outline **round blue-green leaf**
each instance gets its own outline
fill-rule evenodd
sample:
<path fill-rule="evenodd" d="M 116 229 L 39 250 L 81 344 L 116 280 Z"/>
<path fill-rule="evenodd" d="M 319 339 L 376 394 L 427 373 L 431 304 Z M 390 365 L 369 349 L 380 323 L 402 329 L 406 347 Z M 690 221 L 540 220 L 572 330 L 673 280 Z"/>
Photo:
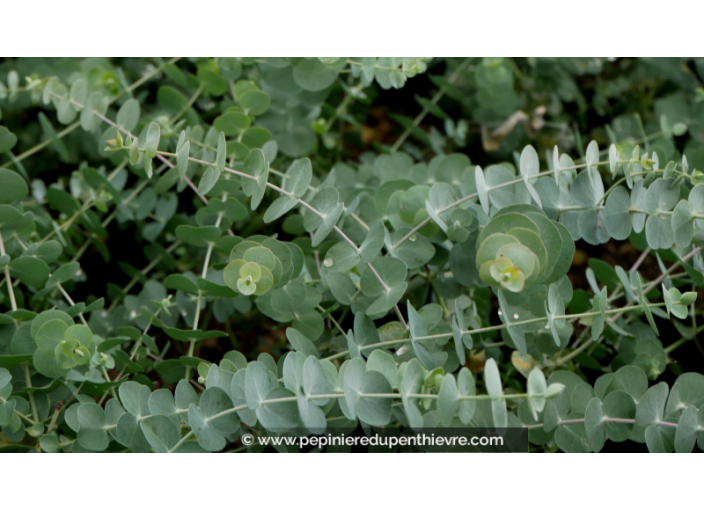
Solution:
<path fill-rule="evenodd" d="M 392 356 L 384 350 L 375 350 L 368 356 L 366 371 L 373 370 L 384 375 L 387 379 L 392 387 L 398 386 L 398 368 Z"/>
<path fill-rule="evenodd" d="M 217 242 L 216 241 L 221 237 L 222 233 L 218 227 L 212 226 L 206 226 L 196 227 L 188 225 L 179 225 L 175 232 L 177 237 L 186 243 L 194 246 L 203 248 L 208 246 L 208 244 Z"/>
<path fill-rule="evenodd" d="M 303 366 L 307 358 L 306 355 L 300 352 L 289 352 L 285 358 L 283 366 L 283 374 L 284 386 L 288 389 L 294 392 L 298 390 L 302 383 L 302 378 Z"/>
<path fill-rule="evenodd" d="M 445 426 L 449 426 L 459 410 L 460 404 L 460 397 L 456 381 L 453 374 L 446 374 L 442 381 L 438 395 L 437 404 L 437 408 L 441 423 Z"/>
<path fill-rule="evenodd" d="M 669 416 L 678 413 L 683 409 L 692 405 L 698 408 L 704 408 L 704 375 L 695 372 L 691 372 L 680 375 L 673 386 L 668 399 L 665 416 Z"/>
<path fill-rule="evenodd" d="M 490 211 L 489 193 L 482 168 L 476 165 L 475 170 L 475 179 L 478 197 L 481 205 L 485 213 L 488 215 Z"/>
<path fill-rule="evenodd" d="M 635 418 L 638 426 L 646 427 L 663 419 L 665 406 L 669 391 L 667 383 L 662 382 L 647 390 L 639 402 Z"/>
<path fill-rule="evenodd" d="M 133 381 L 128 381 L 120 385 L 119 390 L 120 399 L 126 411 L 138 419 L 150 415 L 149 400 L 151 393 L 150 388 L 146 386 Z"/>
<path fill-rule="evenodd" d="M 419 341 L 412 341 L 412 347 L 414 352 L 421 363 L 427 370 L 432 370 L 443 364 L 438 362 L 438 359 Z"/>
<path fill-rule="evenodd" d="M 323 261 L 323 265 L 328 271 L 337 272 L 344 272 L 350 270 L 358 264 L 360 260 L 360 256 L 358 252 L 354 250 L 350 244 L 345 241 L 341 241 L 332 246 L 332 247 L 327 253 Z"/>
<path fill-rule="evenodd" d="M 645 226 L 646 239 L 650 248 L 655 250 L 671 248 L 675 241 L 671 223 L 671 216 L 667 215 L 650 215 L 647 220 Z"/>
<path fill-rule="evenodd" d="M 16 172 L 6 169 L 0 169 L 0 183 L 3 183 L 0 187 L 0 204 L 9 204 L 22 199 L 28 195 L 28 187 L 24 179 Z M 2 140 L 3 134 L 1 130 L 6 128 L 0 127 L 0 153 L 2 153 Z"/>
<path fill-rule="evenodd" d="M 644 187 L 644 181 L 642 180 L 635 183 L 631 192 L 631 205 L 633 210 L 640 211 L 644 211 L 644 206 L 646 190 Z M 632 215 L 632 220 L 633 228 L 636 233 L 639 233 L 643 230 L 647 216 L 644 212 L 634 212 Z"/>
<path fill-rule="evenodd" d="M 174 394 L 174 401 L 178 410 L 182 412 L 187 411 L 190 405 L 198 403 L 198 396 L 191 384 L 183 378 L 177 385 Z"/>
<path fill-rule="evenodd" d="M 362 346 L 379 343 L 380 339 L 379 333 L 372 319 L 367 315 L 360 312 L 356 312 L 354 320 L 354 332 L 356 341 L 359 346 Z"/>
<path fill-rule="evenodd" d="M 608 155 L 609 159 L 609 167 L 613 177 L 615 176 L 618 169 L 618 165 L 619 153 L 617 148 L 614 144 L 610 144 Z"/>
<path fill-rule="evenodd" d="M 266 93 L 256 90 L 249 90 L 238 97 L 239 102 L 246 112 L 252 115 L 262 115 L 269 107 L 271 102 L 269 97 Z"/>
<path fill-rule="evenodd" d="M 241 183 L 242 189 L 246 195 L 251 197 L 251 209 L 254 210 L 258 207 L 264 195 L 266 188 L 266 184 L 268 177 L 269 165 L 266 160 L 263 153 L 260 149 L 255 149 L 250 152 L 245 161 L 243 172 L 252 177 L 250 178 L 242 178 Z"/>
<path fill-rule="evenodd" d="M 594 391 L 592 386 L 587 383 L 581 383 L 572 390 L 570 403 L 572 412 L 584 413 L 588 404 L 594 396 Z"/>
<path fill-rule="evenodd" d="M 43 261 L 34 257 L 20 257 L 11 260 L 9 264 L 10 274 L 13 278 L 16 278 L 26 285 L 41 289 L 49 276 L 50 271 L 48 265 Z"/>
<path fill-rule="evenodd" d="M 210 386 L 200 395 L 199 406 L 201 413 L 208 423 L 208 425 L 223 434 L 234 434 L 239 428 L 239 419 L 235 412 L 230 411 L 233 407 L 232 400 L 224 389 L 216 386 Z"/>
<path fill-rule="evenodd" d="M 671 225 L 675 243 L 680 248 L 686 248 L 691 244 L 693 235 L 694 225 L 693 211 L 688 201 L 684 200 L 680 200 L 673 212 L 671 220 Z"/>
<path fill-rule="evenodd" d="M 627 191 L 624 187 L 620 186 L 611 191 L 606 200 L 604 213 L 603 217 L 606 228 L 611 237 L 618 240 L 626 240 L 632 231 L 632 224 L 630 211 L 631 207 L 630 198 Z"/>
<path fill-rule="evenodd" d="M 559 371 L 553 373 L 548 379 L 548 388 L 552 388 L 556 384 L 561 384 L 566 388 L 558 394 L 558 395 L 547 402 L 544 415 L 544 430 L 547 432 L 554 430 L 567 415 L 570 411 L 571 405 L 570 392 L 574 392 L 575 388 L 579 385 L 583 384 L 581 378 L 573 373 L 565 371 Z M 587 404 L 584 404 L 585 409 Z"/>
<path fill-rule="evenodd" d="M 312 398 L 319 395 L 329 394 L 332 390 L 330 383 L 320 362 L 315 356 L 308 356 L 303 366 L 302 378 L 302 382 L 301 386 L 306 397 L 312 401 L 315 405 L 320 406 L 327 404 L 329 400 L 328 398 Z"/>
<path fill-rule="evenodd" d="M 627 421 L 635 419 L 636 409 L 636 405 L 633 399 L 628 393 L 619 390 L 608 393 L 605 397 L 602 404 L 603 413 L 606 418 L 614 418 L 621 421 L 605 421 L 606 432 L 609 439 L 615 442 L 621 442 L 626 440 L 630 437 L 634 427 L 633 423 Z"/>
<path fill-rule="evenodd" d="M 697 215 L 704 215 L 704 184 L 697 184 L 690 192 L 688 197 L 688 201 L 692 209 L 692 212 Z"/>
<path fill-rule="evenodd" d="M 323 212 L 320 225 L 318 226 L 312 239 L 312 247 L 316 247 L 323 241 L 324 241 L 333 229 L 342 214 L 344 207 L 344 203 L 338 203 L 333 209 L 328 212 Z"/>
<path fill-rule="evenodd" d="M 80 269 L 80 264 L 77 262 L 72 262 L 61 266 L 46 280 L 46 288 L 53 288 L 72 279 L 77 274 Z"/>
<path fill-rule="evenodd" d="M 213 70 L 202 67 L 203 68 L 198 69 L 197 76 L 198 80 L 205 86 L 204 93 L 208 95 L 219 96 L 223 95 L 227 90 L 227 82 L 222 77 L 218 71 Z"/>
<path fill-rule="evenodd" d="M 16 145 L 17 141 L 17 137 L 4 126 L 0 126 L 0 154 L 4 153 L 12 149 Z M 8 170 L 0 170 L 0 179 L 5 172 L 15 173 Z"/>
<path fill-rule="evenodd" d="M 339 202 L 339 192 L 334 188 L 324 188 L 319 191 L 311 201 L 309 205 L 320 213 L 324 215 L 336 208 Z M 307 208 L 304 214 L 304 227 L 307 232 L 312 232 L 318 228 L 324 220 L 320 215 L 316 214 Z"/>
<path fill-rule="evenodd" d="M 674 448 L 677 453 L 691 453 L 697 440 L 698 429 L 699 425 L 698 418 L 698 412 L 697 408 L 693 406 L 688 406 L 680 417 L 677 426 L 674 442 Z"/>
<path fill-rule="evenodd" d="M 55 261 L 61 254 L 63 250 L 62 245 L 58 241 L 48 240 L 38 246 L 36 254 L 37 259 L 38 258 L 49 264 Z"/>
<path fill-rule="evenodd" d="M 502 209 L 517 204 L 530 204 L 531 200 L 531 196 L 525 183 L 507 184 L 516 180 L 515 175 L 506 166 L 498 165 L 491 165 L 485 171 L 486 184 L 489 188 L 490 192 L 489 198 L 492 205 L 497 209 Z"/>
<path fill-rule="evenodd" d="M 603 419 L 602 402 L 597 398 L 593 398 L 589 403 L 586 408 L 584 419 L 585 432 L 589 446 L 593 452 L 597 452 L 601 451 L 605 443 L 606 437 Z"/>
<path fill-rule="evenodd" d="M 435 246 L 424 236 L 419 234 L 413 234 L 402 244 L 395 249 L 394 255 L 405 263 L 408 269 L 416 269 L 426 264 L 432 259 L 436 252 Z M 402 228 L 394 232 L 392 239 L 394 243 L 399 243 L 411 229 L 406 228 Z"/>
<path fill-rule="evenodd" d="M 249 248 L 246 248 L 242 258 L 247 262 L 253 262 L 272 271 L 275 271 L 276 265 L 276 258 L 271 250 L 262 246 L 253 246 Z"/>
<path fill-rule="evenodd" d="M 245 395 L 249 409 L 256 409 L 265 398 L 271 387 L 271 382 L 268 371 L 262 363 L 256 361 L 250 363 L 246 369 L 245 384 Z"/>
<path fill-rule="evenodd" d="M 674 443 L 676 432 L 676 428 L 654 424 L 647 427 L 645 431 L 645 439 L 646 445 L 650 453 L 669 453 L 673 451 L 674 447 Z"/>
<path fill-rule="evenodd" d="M 378 187 L 374 195 L 374 199 L 376 208 L 380 213 L 385 214 L 388 212 L 397 212 L 395 211 L 389 211 L 390 202 L 393 195 L 394 197 L 397 191 L 405 191 L 414 185 L 414 182 L 406 179 L 393 179 L 395 180 L 386 181 Z M 402 196 L 403 192 L 399 195 Z"/>
<path fill-rule="evenodd" d="M 384 426 L 388 424 L 391 417 L 391 411 L 392 399 L 388 398 L 365 397 L 364 394 L 387 394 L 392 392 L 391 386 L 384 375 L 375 371 L 366 371 L 363 376 L 361 385 L 359 403 L 357 409 L 357 415 L 360 420 L 372 426 Z"/>
<path fill-rule="evenodd" d="M 526 181 L 527 180 L 536 176 L 540 171 L 538 155 L 534 148 L 530 144 L 523 149 L 520 158 L 520 172 Z"/>
<path fill-rule="evenodd" d="M 291 164 L 286 173 L 286 177 L 282 188 L 291 193 L 297 198 L 301 198 L 307 193 L 312 177 L 312 166 L 310 160 L 306 158 L 296 160 Z"/>
<path fill-rule="evenodd" d="M 140 116 L 140 102 L 133 98 L 128 100 L 122 105 L 118 111 L 116 121 L 119 126 L 129 132 L 133 132 L 136 128 L 139 122 Z"/>
<path fill-rule="evenodd" d="M 412 339 L 427 336 L 427 329 L 423 320 L 419 313 L 415 309 L 410 302 L 407 303 L 408 311 L 408 317 L 410 334 Z"/>
<path fill-rule="evenodd" d="M 68 328 L 65 322 L 60 319 L 52 319 L 44 324 L 39 330 L 35 339 L 38 350 L 42 355 L 49 358 L 54 357 L 55 349 L 60 343 L 64 341 L 64 335 Z"/>
<path fill-rule="evenodd" d="M 377 277 L 377 273 L 389 288 L 394 288 L 406 282 L 407 268 L 405 263 L 398 259 L 391 257 L 383 257 L 379 256 L 371 264 L 376 273 L 369 267 L 363 274 L 360 284 L 362 292 L 367 296 L 372 297 L 376 297 L 386 293 L 384 287 Z"/>
<path fill-rule="evenodd" d="M 565 226 L 559 223 L 553 222 L 561 237 L 562 241 L 560 253 L 554 266 L 551 273 L 546 277 L 542 283 L 546 285 L 557 282 L 567 274 L 571 266 L 576 249 L 575 244 L 569 231 Z"/>
<path fill-rule="evenodd" d="M 462 367 L 457 376 L 457 383 L 458 391 L 461 396 L 472 396 L 476 395 L 476 387 L 473 375 L 467 367 Z M 466 425 L 470 423 L 474 415 L 476 408 L 477 400 L 461 400 L 458 411 L 460 420 Z"/>
<path fill-rule="evenodd" d="M 578 226 L 579 232 L 583 239 L 590 244 L 595 245 L 606 243 L 610 238 L 610 234 L 606 227 L 605 213 L 601 210 L 594 209 L 583 211 L 579 214 L 578 221 Z"/>
<path fill-rule="evenodd" d="M 555 432 L 554 439 L 558 447 L 563 451 L 569 453 L 588 453 L 590 451 L 584 425 L 584 423 L 572 423 L 559 426 Z M 572 413 L 565 416 L 565 420 L 580 419 L 584 417 L 580 414 Z"/>
<path fill-rule="evenodd" d="M 347 338 L 347 344 L 349 352 L 350 359 L 357 359 L 362 357 L 360 349 L 355 340 L 353 331 L 348 329 Z"/>
<path fill-rule="evenodd" d="M 539 227 L 539 236 L 546 251 L 547 259 L 547 263 L 540 259 L 541 254 L 533 251 L 538 257 L 541 264 L 541 272 L 540 281 L 554 281 L 551 275 L 561 256 L 563 240 L 556 223 L 552 221 L 542 214 L 529 212 L 525 214 Z M 558 279 L 565 275 L 561 274 Z M 523 242 L 521 238 L 518 239 Z"/>
<path fill-rule="evenodd" d="M 17 400 L 7 400 L 7 398 L 4 402 L 0 402 L 0 426 L 4 427 L 10 425 L 13 421 L 17 419 L 14 414 L 16 409 Z M 49 437 L 48 435 L 43 437 Z"/>
<path fill-rule="evenodd" d="M 169 390 L 165 388 L 161 388 L 152 392 L 148 400 L 148 406 L 151 414 L 168 417 L 172 421 L 178 424 L 179 421 L 178 414 L 173 393 Z M 187 409 L 187 405 L 183 407 Z"/>
<path fill-rule="evenodd" d="M 248 148 L 258 148 L 262 146 L 271 140 L 271 135 L 270 131 L 261 127 L 255 126 L 247 129 L 242 136 L 242 143 Z"/>
<path fill-rule="evenodd" d="M 505 428 L 508 424 L 508 420 L 507 405 L 505 399 L 500 399 L 496 400 L 492 400 L 490 405 L 491 407 L 492 419 L 494 427 L 501 428 Z"/>
<path fill-rule="evenodd" d="M 287 328 L 286 335 L 289 341 L 295 350 L 307 356 L 312 356 L 316 358 L 320 356 L 318 349 L 305 335 L 296 329 L 292 328 Z"/>
<path fill-rule="evenodd" d="M 209 425 L 199 408 L 194 404 L 190 404 L 188 411 L 188 417 L 189 423 L 197 439 L 200 446 L 209 451 L 217 451 L 221 450 L 225 447 L 226 443 L 224 435 L 213 427 Z"/>
<path fill-rule="evenodd" d="M 479 248 L 490 235 L 495 234 L 509 234 L 512 229 L 521 229 L 530 231 L 538 235 L 540 231 L 539 227 L 528 217 L 521 213 L 510 212 L 505 214 L 497 214 L 482 230 L 477 239 L 476 247 Z"/>
<path fill-rule="evenodd" d="M 298 313 L 291 326 L 302 332 L 307 337 L 316 340 L 322 335 L 324 328 L 324 321 L 320 313 L 316 309 L 302 313 Z"/>
<path fill-rule="evenodd" d="M 77 416 L 80 427 L 77 438 L 79 444 L 88 450 L 97 451 L 103 451 L 109 446 L 109 439 L 107 433 L 104 429 L 106 425 L 106 417 L 104 409 L 96 404 L 89 403 L 79 405 L 77 412 Z"/>
<path fill-rule="evenodd" d="M 185 177 L 188 168 L 189 160 L 190 145 L 190 141 L 185 141 L 185 143 L 181 146 L 177 152 L 177 171 L 180 181 Z"/>
<path fill-rule="evenodd" d="M 174 448 L 180 439 L 180 430 L 177 424 L 176 424 L 166 416 L 156 415 L 147 418 L 140 422 L 140 427 L 150 445 L 156 453 L 168 453 Z"/>
<path fill-rule="evenodd" d="M 526 344 L 524 331 L 519 327 L 513 327 L 509 326 L 510 322 L 509 316 L 510 318 L 508 303 L 503 291 L 499 290 L 498 293 L 498 298 L 501 311 L 501 320 L 508 326 L 507 331 L 515 346 L 522 355 L 526 355 Z"/>
<path fill-rule="evenodd" d="M 268 430 L 274 432 L 283 432 L 297 426 L 299 419 L 297 400 L 296 396 L 290 391 L 284 388 L 275 388 L 266 394 L 266 400 L 272 400 L 276 401 L 268 404 L 265 400 L 256 410 L 256 415 L 261 424 Z"/>
<path fill-rule="evenodd" d="M 340 369 L 340 375 L 342 379 L 345 398 L 345 406 L 341 406 L 347 418 L 351 420 L 356 419 L 363 379 L 366 371 L 366 365 L 362 358 L 358 358 L 352 360 L 344 365 L 345 370 Z"/>
<path fill-rule="evenodd" d="M 264 223 L 270 223 L 281 217 L 292 209 L 298 204 L 299 200 L 295 198 L 287 196 L 281 196 L 276 199 L 267 209 L 263 218 Z"/>
<path fill-rule="evenodd" d="M 535 187 L 540 197 L 543 211 L 550 219 L 557 220 L 558 218 L 560 203 L 560 197 L 561 193 L 555 181 L 549 177 L 545 177 L 537 180 Z"/>
<path fill-rule="evenodd" d="M 644 201 L 644 209 L 647 214 L 652 215 L 662 212 L 670 211 L 676 205 L 680 195 L 678 186 L 672 186 L 674 180 L 670 179 L 657 179 L 649 186 L 645 194 Z"/>
<path fill-rule="evenodd" d="M 307 397 L 299 388 L 297 394 L 297 405 L 301 421 L 311 434 L 322 434 L 325 430 L 327 426 L 327 422 L 325 414 L 321 409 L 310 400 Z"/>
<path fill-rule="evenodd" d="M 484 376 L 486 388 L 488 393 L 492 399 L 500 399 L 503 393 L 500 374 L 496 362 L 493 358 L 489 358 L 485 364 L 484 369 Z"/>
<path fill-rule="evenodd" d="M 599 173 L 595 170 L 583 171 L 579 173 L 573 182 L 570 190 L 573 200 L 579 205 L 585 207 L 592 207 L 598 204 L 604 194 L 603 182 Z"/>
<path fill-rule="evenodd" d="M 107 111 L 108 103 L 108 98 L 100 92 L 96 91 L 91 93 L 86 101 L 85 106 L 81 112 L 80 118 L 81 126 L 85 131 L 95 131 L 100 124 L 101 121 L 95 115 L 96 112 L 100 113 L 104 115 Z"/>
<path fill-rule="evenodd" d="M 199 182 L 198 187 L 198 194 L 203 195 L 207 194 L 216 185 L 221 174 L 221 170 L 219 168 L 211 166 L 207 166 Z M 224 167 L 224 161 L 223 164 Z"/>
<path fill-rule="evenodd" d="M 173 274 L 166 277 L 164 281 L 164 285 L 167 289 L 178 290 L 189 294 L 197 295 L 199 289 L 195 282 L 183 275 L 179 274 Z"/>
<path fill-rule="evenodd" d="M 315 92 L 326 89 L 334 83 L 338 75 L 340 70 L 331 68 L 325 65 L 316 59 L 301 58 L 293 67 L 293 78 L 298 85 L 305 90 Z"/>
<path fill-rule="evenodd" d="M 213 127 L 228 136 L 237 136 L 242 131 L 248 128 L 251 122 L 250 118 L 242 112 L 230 111 L 216 118 L 213 122 Z"/>
<path fill-rule="evenodd" d="M 147 130 L 145 150 L 145 155 L 150 158 L 154 158 L 157 152 L 160 139 L 160 125 L 156 122 L 151 122 Z"/>
<path fill-rule="evenodd" d="M 398 213 L 402 221 L 406 223 L 414 223 L 414 219 L 416 215 L 420 210 L 425 208 L 425 205 L 429 196 L 429 188 L 426 186 L 421 186 L 417 185 L 410 188 L 401 196 L 400 200 Z"/>
<path fill-rule="evenodd" d="M 599 160 L 599 150 L 598 145 L 596 141 L 592 140 L 588 145 L 586 149 L 585 156 L 587 167 L 588 172 L 598 164 Z"/>
<path fill-rule="evenodd" d="M 4 388 L 11 382 L 12 376 L 9 371 L 5 368 L 0 368 L 0 391 Z M 6 396 L 2 394 L 3 398 L 7 398 L 9 395 Z"/>
<path fill-rule="evenodd" d="M 454 188 L 445 182 L 439 182 L 434 184 L 430 191 L 426 205 L 428 212 L 435 222 L 445 231 L 447 230 L 447 225 L 443 218 L 440 215 L 439 211 L 449 206 L 456 201 L 456 198 Z"/>
<path fill-rule="evenodd" d="M 545 377 L 541 370 L 536 367 L 529 374 L 527 381 L 527 385 L 528 399 L 530 407 L 533 412 L 534 419 L 538 420 L 538 413 L 542 412 L 545 407 L 546 402 L 545 395 L 547 388 Z"/>
<path fill-rule="evenodd" d="M 365 263 L 369 263 L 374 259 L 381 249 L 383 247 L 384 241 L 385 230 L 383 222 L 379 220 L 371 224 L 370 229 L 365 239 L 359 248 L 359 255 Z"/>
<path fill-rule="evenodd" d="M 308 293 L 306 285 L 297 280 L 293 280 L 281 288 L 274 291 L 271 300 L 271 306 L 277 311 L 283 313 L 288 313 L 304 311 L 311 308 L 306 308 L 306 300 Z M 311 288 L 311 295 L 313 291 Z"/>
<path fill-rule="evenodd" d="M 24 214 L 14 207 L 7 204 L 0 204 L 0 228 L 7 234 L 10 230 L 23 229 L 29 225 L 34 217 L 33 213 L 29 212 L 24 213 Z M 51 242 L 50 240 L 45 243 Z"/>
<path fill-rule="evenodd" d="M 426 372 L 417 359 L 411 359 L 405 366 L 404 370 L 398 374 L 401 378 L 399 387 L 399 391 L 402 395 L 404 409 L 409 403 L 415 405 L 417 398 L 411 398 L 410 395 L 420 393 L 423 385 L 426 374 Z"/>
<path fill-rule="evenodd" d="M 607 388 L 605 394 L 619 390 L 629 394 L 634 401 L 639 401 L 648 388 L 648 379 L 644 371 L 638 366 L 628 365 L 618 369 Z"/>

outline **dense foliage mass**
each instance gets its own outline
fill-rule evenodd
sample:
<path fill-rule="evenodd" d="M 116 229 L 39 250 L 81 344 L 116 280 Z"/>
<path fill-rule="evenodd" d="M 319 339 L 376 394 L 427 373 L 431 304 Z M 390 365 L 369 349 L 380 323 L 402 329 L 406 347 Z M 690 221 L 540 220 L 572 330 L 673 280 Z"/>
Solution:
<path fill-rule="evenodd" d="M 5 59 L 0 70 L 0 451 L 130 451 L 135 452 L 260 451 L 239 441 L 242 434 L 320 433 L 332 427 L 400 427 L 408 431 L 425 427 L 527 427 L 532 451 L 597 452 L 623 442 L 665 452 L 704 448 L 704 381 L 697 295 L 704 286 L 704 59 L 449 59 L 361 58 Z"/>

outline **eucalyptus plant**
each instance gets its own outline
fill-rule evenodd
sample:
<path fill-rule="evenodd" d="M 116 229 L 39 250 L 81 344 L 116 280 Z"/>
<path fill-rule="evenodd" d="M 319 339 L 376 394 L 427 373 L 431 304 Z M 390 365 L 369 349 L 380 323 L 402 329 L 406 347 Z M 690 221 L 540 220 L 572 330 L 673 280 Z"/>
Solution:
<path fill-rule="evenodd" d="M 520 101 L 506 60 L 447 60 L 447 72 L 429 75 L 441 90 L 430 100 L 418 99 L 423 111 L 415 122 L 396 117 L 404 129 L 395 143 L 344 160 L 333 125 L 358 123 L 349 112 L 354 101 L 369 102 L 368 94 L 400 88 L 438 62 L 422 58 L 359 58 L 268 58 L 128 59 L 120 64 L 98 59 L 34 62 L 20 60 L 0 65 L 0 105 L 10 127 L 27 118 L 21 129 L 0 126 L 0 304 L 0 450 L 54 452 L 119 451 L 144 452 L 260 451 L 262 447 L 241 442 L 242 435 L 320 434 L 332 428 L 379 428 L 478 427 L 527 429 L 532 449 L 598 453 L 608 441 L 645 443 L 652 452 L 704 450 L 704 374 L 679 373 L 671 386 L 663 381 L 674 349 L 697 340 L 697 288 L 704 286 L 704 175 L 675 150 L 673 138 L 686 135 L 688 124 L 661 114 L 657 135 L 671 145 L 609 129 L 610 144 L 586 143 L 582 155 L 527 145 L 503 161 L 479 167 L 464 152 L 444 153 L 448 143 L 464 148 L 462 119 L 452 119 L 438 104 L 445 93 L 460 101 L 463 80 L 477 88 L 475 119 L 482 123 L 506 118 Z M 572 287 L 576 247 L 629 239 L 643 251 L 635 266 L 622 268 L 593 258 L 585 272 L 590 292 Z M 149 262 L 141 269 L 118 260 L 129 282 L 122 287 L 110 273 L 84 271 L 81 261 L 92 253 L 108 262 L 126 251 L 110 241 L 121 229 L 129 231 Z M 250 322 L 273 338 L 269 353 L 240 341 Z M 448 137 L 427 133 L 419 126 L 428 112 L 444 119 Z M 74 300 L 88 280 L 104 282 L 105 293 Z M 661 339 L 658 327 L 671 321 L 682 334 L 681 340 Z M 659 276 L 639 271 L 647 254 L 657 256 Z M 579 58 L 554 63 L 564 82 Z M 215 345 L 223 352 L 215 359 L 206 353 Z M 537 74 L 550 62 L 535 63 Z"/>

